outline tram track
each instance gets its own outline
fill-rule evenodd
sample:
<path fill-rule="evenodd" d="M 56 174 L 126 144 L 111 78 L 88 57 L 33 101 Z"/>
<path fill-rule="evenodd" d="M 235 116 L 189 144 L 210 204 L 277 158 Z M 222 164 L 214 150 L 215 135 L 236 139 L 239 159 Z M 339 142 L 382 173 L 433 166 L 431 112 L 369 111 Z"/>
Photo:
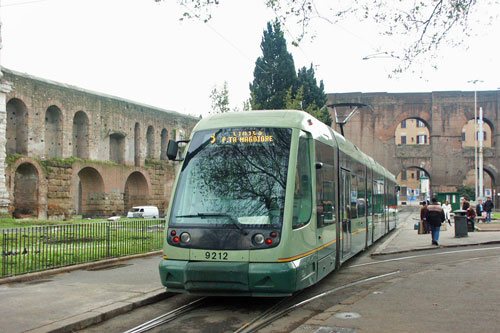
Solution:
<path fill-rule="evenodd" d="M 339 275 L 332 280 L 344 280 L 345 283 L 338 286 L 331 286 L 321 291 L 309 288 L 289 297 L 279 299 L 262 311 L 249 321 L 240 316 L 236 317 L 241 320 L 239 328 L 237 324 L 233 324 L 230 330 L 236 333 L 247 333 L 261 331 L 269 331 L 274 329 L 272 324 L 282 327 L 284 322 L 279 320 L 288 314 L 308 304 L 327 296 L 332 296 L 342 291 L 347 292 L 349 295 L 337 294 L 342 299 L 360 291 L 359 287 L 371 289 L 375 287 L 372 283 L 369 287 L 362 287 L 363 284 L 377 281 L 381 282 L 388 281 L 394 277 L 405 278 L 430 269 L 445 265 L 452 265 L 463 262 L 493 259 L 500 257 L 500 254 L 496 254 L 500 247 L 485 248 L 438 252 L 407 256 L 398 258 L 392 258 L 369 263 L 361 263 L 343 267 L 338 273 L 349 273 Z M 189 322 L 193 310 L 201 310 L 202 314 L 197 313 L 198 317 L 207 316 L 206 312 L 215 313 L 222 311 L 229 313 L 234 313 L 234 304 L 225 304 L 225 301 L 220 302 L 217 298 L 205 297 L 190 302 L 125 332 L 127 333 L 144 332 L 157 328 L 157 331 L 170 331 L 171 324 L 175 326 L 177 321 L 182 322 Z M 380 268 L 380 274 L 364 277 L 358 273 L 353 274 L 359 269 L 368 269 L 377 264 Z M 472 254 L 467 258 L 446 258 L 446 255 L 457 255 L 459 254 Z M 428 258 L 441 258 L 438 262 L 429 262 Z M 327 301 L 332 306 L 341 301 L 335 300 L 335 304 Z M 187 332 L 193 331 L 193 328 L 184 330 Z M 243 308 L 245 314 L 245 305 L 237 308 Z M 494 251 L 494 253 L 484 253 L 487 251 Z M 408 262 L 408 265 L 403 265 L 402 262 Z M 306 295 L 313 291 L 314 295 Z M 351 293 L 348 288 L 354 288 Z M 356 281 L 348 282 L 351 278 Z M 169 324 L 163 328 L 160 326 Z"/>

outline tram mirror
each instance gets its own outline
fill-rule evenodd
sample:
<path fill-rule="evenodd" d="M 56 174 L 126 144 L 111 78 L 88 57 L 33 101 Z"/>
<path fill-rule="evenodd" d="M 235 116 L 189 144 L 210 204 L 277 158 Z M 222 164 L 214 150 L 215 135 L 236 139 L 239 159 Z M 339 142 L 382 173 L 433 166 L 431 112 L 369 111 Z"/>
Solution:
<path fill-rule="evenodd" d="M 177 142 L 173 140 L 169 140 L 166 153 L 169 160 L 176 160 L 178 152 L 178 144 Z"/>
<path fill-rule="evenodd" d="M 322 168 L 323 167 L 323 163 L 321 162 L 316 162 L 315 165 L 315 169 L 318 170 Z"/>
<path fill-rule="evenodd" d="M 395 191 L 398 192 L 400 191 L 400 186 L 398 185 L 395 186 Z"/>

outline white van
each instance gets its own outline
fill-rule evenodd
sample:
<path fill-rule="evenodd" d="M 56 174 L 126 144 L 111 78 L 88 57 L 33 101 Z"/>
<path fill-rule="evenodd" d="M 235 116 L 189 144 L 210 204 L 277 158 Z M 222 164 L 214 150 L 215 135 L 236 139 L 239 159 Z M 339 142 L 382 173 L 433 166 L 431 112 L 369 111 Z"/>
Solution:
<path fill-rule="evenodd" d="M 159 211 L 157 207 L 155 206 L 135 206 L 137 207 L 132 207 L 132 209 L 128 212 L 127 217 L 128 218 L 159 218 Z"/>

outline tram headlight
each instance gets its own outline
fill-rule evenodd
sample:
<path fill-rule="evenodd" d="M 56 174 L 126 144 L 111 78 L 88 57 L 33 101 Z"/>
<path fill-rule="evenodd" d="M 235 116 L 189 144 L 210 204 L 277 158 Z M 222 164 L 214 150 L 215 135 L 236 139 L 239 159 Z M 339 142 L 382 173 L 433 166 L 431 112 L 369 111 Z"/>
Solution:
<path fill-rule="evenodd" d="M 264 235 L 260 233 L 253 235 L 253 242 L 257 245 L 262 245 L 264 243 L 265 239 Z"/>
<path fill-rule="evenodd" d="M 189 233 L 185 232 L 184 232 L 180 235 L 180 239 L 182 243 L 188 243 L 191 239 L 191 237 Z"/>

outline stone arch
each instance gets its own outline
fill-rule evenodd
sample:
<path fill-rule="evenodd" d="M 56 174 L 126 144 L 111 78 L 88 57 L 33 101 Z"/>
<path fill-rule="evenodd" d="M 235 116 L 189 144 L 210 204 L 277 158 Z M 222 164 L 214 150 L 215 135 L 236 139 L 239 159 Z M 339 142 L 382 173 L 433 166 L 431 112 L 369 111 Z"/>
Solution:
<path fill-rule="evenodd" d="M 167 159 L 166 155 L 168 140 L 168 131 L 164 128 L 161 133 L 161 145 L 160 158 L 161 160 L 165 160 Z"/>
<path fill-rule="evenodd" d="M 15 170 L 14 179 L 14 217 L 30 216 L 39 217 L 40 209 L 40 175 L 37 168 L 32 163 L 24 162 L 19 165 Z"/>
<path fill-rule="evenodd" d="M 85 217 L 89 217 L 99 215 L 105 210 L 103 205 L 105 197 L 104 188 L 104 181 L 99 171 L 92 167 L 83 167 L 78 173 L 78 189 L 74 194 L 77 207 L 75 207 L 76 213 Z"/>
<path fill-rule="evenodd" d="M 401 189 L 400 188 L 399 200 L 402 201 L 414 202 L 417 203 L 425 199 L 430 196 L 431 188 L 431 177 L 429 172 L 424 168 L 417 166 L 411 166 L 402 170 L 397 176 L 397 182 Z"/>
<path fill-rule="evenodd" d="M 430 145 L 430 127 L 427 121 L 419 117 L 409 117 L 404 119 L 400 122 L 396 128 L 395 133 L 395 141 L 396 145 Z"/>
<path fill-rule="evenodd" d="M 462 147 L 475 147 L 474 134 L 475 130 L 474 129 L 474 117 L 466 122 L 462 128 L 462 138 L 461 136 L 462 143 Z M 483 147 L 493 147 L 493 137 L 494 129 L 493 131 L 494 126 L 492 122 L 484 118 L 483 119 Z M 477 125 L 477 132 L 479 132 L 479 125 Z"/>
<path fill-rule="evenodd" d="M 28 155 L 28 110 L 26 105 L 21 99 L 13 98 L 6 104 L 7 114 L 7 122 L 6 131 L 7 141 L 6 150 L 7 154 L 21 154 Z"/>
<path fill-rule="evenodd" d="M 493 194 L 493 191 L 496 187 L 495 177 L 495 173 L 487 168 L 483 168 L 483 187 L 485 190 L 490 189 Z M 462 182 L 462 185 L 468 186 L 474 188 L 475 188 L 475 173 L 474 168 L 471 168 L 466 174 Z"/>
<path fill-rule="evenodd" d="M 154 146 L 155 142 L 154 137 L 154 129 L 152 125 L 148 126 L 146 136 L 147 141 L 146 156 L 147 158 L 152 159 L 154 158 Z"/>
<path fill-rule="evenodd" d="M 79 158 L 85 159 L 89 159 L 89 119 L 87 115 L 84 111 L 79 111 L 74 114 L 73 120 L 72 139 L 73 150 L 72 155 Z"/>
<path fill-rule="evenodd" d="M 127 178 L 124 189 L 124 211 L 127 212 L 132 206 L 148 205 L 150 204 L 151 194 L 150 186 L 148 180 L 142 172 L 138 171 L 133 171 Z"/>
<path fill-rule="evenodd" d="M 109 160 L 116 163 L 120 164 L 124 164 L 125 160 L 125 136 L 121 133 L 112 133 L 109 137 Z"/>
<path fill-rule="evenodd" d="M 141 131 L 139 123 L 135 123 L 134 132 L 134 159 L 136 167 L 141 165 L 141 160 L 140 156 L 141 154 L 140 145 L 141 135 Z"/>
<path fill-rule="evenodd" d="M 45 154 L 47 158 L 61 158 L 62 156 L 63 127 L 62 122 L 62 112 L 57 106 L 53 105 L 48 107 L 45 114 L 45 133 L 44 137 L 45 147 Z"/>

